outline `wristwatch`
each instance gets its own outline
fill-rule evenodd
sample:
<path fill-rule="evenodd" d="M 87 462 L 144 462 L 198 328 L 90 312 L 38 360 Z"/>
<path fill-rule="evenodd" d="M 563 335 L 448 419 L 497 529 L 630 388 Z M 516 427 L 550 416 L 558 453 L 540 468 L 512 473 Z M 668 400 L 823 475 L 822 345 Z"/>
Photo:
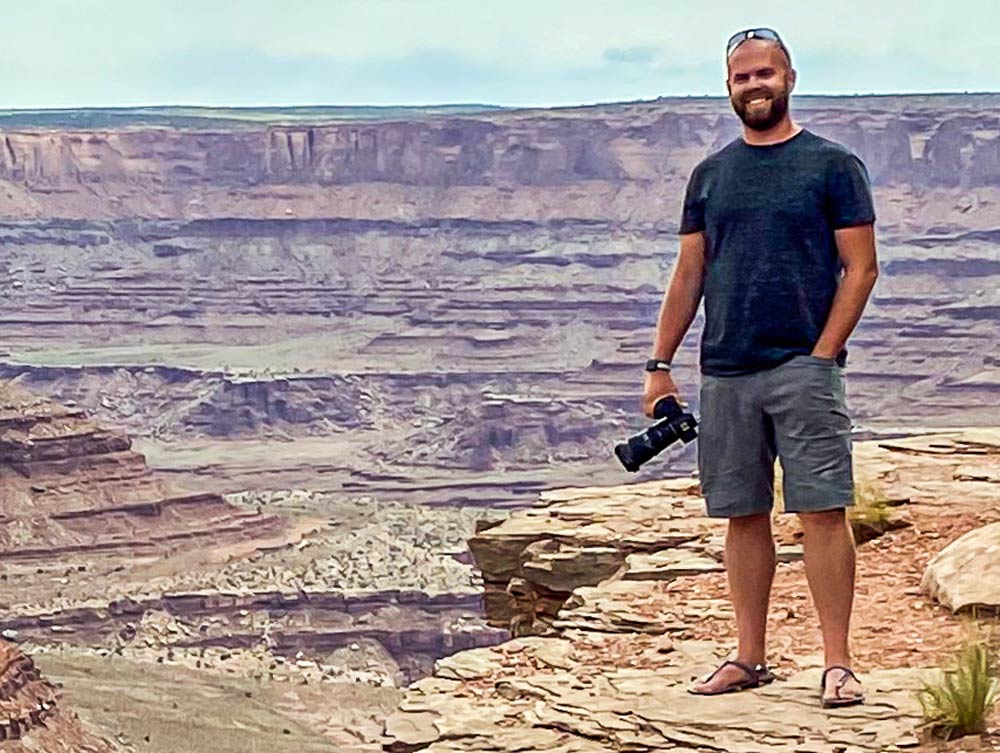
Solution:
<path fill-rule="evenodd" d="M 645 363 L 645 371 L 650 372 L 661 371 L 665 371 L 669 372 L 671 369 L 671 362 L 667 360 L 652 358 L 654 359 L 648 359 Z"/>

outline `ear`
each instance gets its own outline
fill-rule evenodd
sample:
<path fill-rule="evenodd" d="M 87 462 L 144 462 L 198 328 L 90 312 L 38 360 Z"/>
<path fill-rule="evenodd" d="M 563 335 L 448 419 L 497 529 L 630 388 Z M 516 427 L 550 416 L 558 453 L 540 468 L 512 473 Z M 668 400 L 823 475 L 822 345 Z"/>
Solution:
<path fill-rule="evenodd" d="M 788 89 L 790 93 L 793 90 L 796 83 L 797 77 L 797 71 L 793 68 L 789 70 L 788 76 L 789 80 Z"/>

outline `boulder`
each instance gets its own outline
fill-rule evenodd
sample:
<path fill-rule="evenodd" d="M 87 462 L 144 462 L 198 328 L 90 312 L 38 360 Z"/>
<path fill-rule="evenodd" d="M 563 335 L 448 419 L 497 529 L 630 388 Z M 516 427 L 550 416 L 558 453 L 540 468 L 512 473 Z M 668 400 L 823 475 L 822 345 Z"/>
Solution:
<path fill-rule="evenodd" d="M 954 612 L 967 612 L 975 610 L 982 613 L 995 614 L 1000 612 L 1000 521 L 971 531 L 945 547 L 927 565 L 921 584 L 921 589 Z"/>

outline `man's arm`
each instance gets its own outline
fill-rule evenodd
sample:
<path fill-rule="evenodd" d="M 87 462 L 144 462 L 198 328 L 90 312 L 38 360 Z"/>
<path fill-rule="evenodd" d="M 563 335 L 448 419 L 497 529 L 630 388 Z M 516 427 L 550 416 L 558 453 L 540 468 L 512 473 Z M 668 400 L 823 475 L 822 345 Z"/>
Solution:
<path fill-rule="evenodd" d="M 661 304 L 651 358 L 671 360 L 693 321 L 703 292 L 705 239 L 703 231 L 681 235 L 680 250 L 668 288 Z M 653 417 L 653 410 L 658 399 L 670 394 L 677 395 L 678 391 L 669 371 L 646 372 L 644 383 L 642 409 L 646 416 Z"/>
<path fill-rule="evenodd" d="M 671 360 L 693 321 L 703 292 L 705 239 L 703 231 L 680 236 L 680 252 L 673 271 L 672 278 L 661 304 L 653 350 L 651 357 Z"/>
<path fill-rule="evenodd" d="M 844 273 L 834 298 L 831 310 L 819 339 L 815 345 L 812 354 L 821 357 L 834 358 L 840 352 L 861 316 L 878 275 L 874 229 L 872 224 L 835 229 L 835 238 L 839 256 L 844 268 Z"/>

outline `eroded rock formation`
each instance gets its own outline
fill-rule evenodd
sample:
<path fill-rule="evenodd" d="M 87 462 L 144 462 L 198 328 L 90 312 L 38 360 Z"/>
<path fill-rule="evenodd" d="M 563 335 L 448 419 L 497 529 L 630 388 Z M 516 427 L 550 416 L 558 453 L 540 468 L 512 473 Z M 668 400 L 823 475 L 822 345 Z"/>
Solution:
<path fill-rule="evenodd" d="M 433 660 L 456 650 L 494 643 L 506 634 L 482 625 L 480 593 L 469 566 L 453 556 L 473 518 L 460 511 L 430 511 L 352 502 L 330 494 L 241 493 L 226 498 L 213 492 L 179 492 L 132 449 L 129 435 L 93 422 L 83 410 L 60 405 L 0 380 L 0 507 L 4 524 L 0 540 L 0 627 L 21 641 L 66 642 L 107 655 L 124 651 L 175 657 L 178 663 L 208 667 L 205 650 L 244 651 L 248 676 L 268 675 L 267 666 L 305 651 L 314 657 L 337 654 L 362 641 L 379 646 L 385 662 L 373 661 L 359 676 L 370 682 L 395 684 L 425 674 Z M 144 632 L 139 629 L 149 613 L 168 616 L 172 630 Z"/>
<path fill-rule="evenodd" d="M 26 656 L 12 644 L 0 639 L 0 748 L 11 753 L 27 753 L 32 750 L 41 753 L 111 753 L 119 748 L 85 730 L 74 713 L 64 708 L 60 690 L 42 677 L 30 656 Z"/>
<path fill-rule="evenodd" d="M 287 537 L 286 524 L 278 516 L 242 509 L 228 503 L 218 494 L 178 494 L 148 468 L 142 455 L 132 450 L 129 436 L 100 427 L 88 419 L 83 410 L 67 408 L 24 391 L 5 382 L 0 382 L 0 513 L 4 524 L 0 533 L 0 560 L 21 563 L 34 560 L 67 562 L 70 556 L 111 553 L 137 557 L 164 554 L 180 547 L 195 551 L 209 543 L 216 547 Z"/>

